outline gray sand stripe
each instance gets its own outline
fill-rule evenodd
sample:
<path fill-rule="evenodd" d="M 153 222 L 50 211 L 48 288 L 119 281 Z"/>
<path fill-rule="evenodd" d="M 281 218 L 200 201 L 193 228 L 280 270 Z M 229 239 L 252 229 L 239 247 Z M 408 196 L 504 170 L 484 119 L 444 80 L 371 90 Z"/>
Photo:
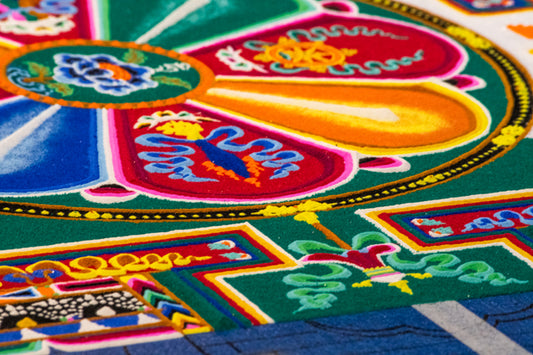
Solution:
<path fill-rule="evenodd" d="M 518 344 L 456 301 L 447 301 L 438 303 L 414 305 L 415 309 L 452 335 L 457 339 L 477 353 L 483 355 L 488 354 L 493 355 L 510 354 L 517 355 L 532 354 Z"/>

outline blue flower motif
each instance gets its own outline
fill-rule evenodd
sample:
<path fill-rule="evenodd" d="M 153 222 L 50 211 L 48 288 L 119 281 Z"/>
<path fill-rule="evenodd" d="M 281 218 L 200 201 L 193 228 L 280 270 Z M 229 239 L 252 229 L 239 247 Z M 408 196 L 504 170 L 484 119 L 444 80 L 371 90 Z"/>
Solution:
<path fill-rule="evenodd" d="M 75 0 L 41 0 L 39 4 L 40 7 L 45 13 L 58 15 L 65 14 L 73 14 L 77 13 L 77 7 L 73 4 Z"/>
<path fill-rule="evenodd" d="M 8 5 L 4 4 L 0 4 L 0 19 L 5 19 L 11 17 L 19 20 L 36 21 L 35 16 L 31 13 L 36 13 L 50 15 L 71 15 L 75 14 L 79 11 L 74 3 L 75 0 L 41 0 L 37 7 L 35 6 L 20 6 L 16 7 L 18 2 Z"/>
<path fill-rule="evenodd" d="M 152 68 L 141 66 L 136 64 L 123 62 L 112 56 L 103 54 L 91 55 L 82 55 L 76 54 L 62 53 L 54 55 L 54 60 L 57 65 L 54 69 L 54 79 L 59 82 L 84 87 L 94 88 L 99 93 L 117 96 L 123 96 L 139 90 L 158 87 L 158 83 L 150 79 L 154 71 Z"/>

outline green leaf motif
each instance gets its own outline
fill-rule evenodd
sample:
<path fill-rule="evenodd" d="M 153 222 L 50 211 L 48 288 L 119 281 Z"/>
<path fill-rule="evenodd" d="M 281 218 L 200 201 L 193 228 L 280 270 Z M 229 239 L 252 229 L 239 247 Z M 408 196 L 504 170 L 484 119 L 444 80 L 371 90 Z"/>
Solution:
<path fill-rule="evenodd" d="M 28 70 L 31 75 L 41 77 L 50 76 L 52 75 L 51 70 L 47 67 L 43 65 L 36 62 L 25 62 L 28 66 Z"/>
<path fill-rule="evenodd" d="M 140 51 L 130 48 L 124 55 L 122 59 L 126 62 L 129 63 L 137 64 L 141 64 L 145 62 L 147 58 L 146 58 L 145 54 Z"/>
<path fill-rule="evenodd" d="M 395 269 L 402 271 L 420 270 L 421 269 L 435 277 L 443 277 L 448 278 L 453 277 L 457 277 L 459 281 L 474 284 L 478 284 L 486 282 L 493 286 L 503 286 L 514 283 L 521 284 L 527 283 L 529 281 L 509 278 L 498 272 L 484 261 L 475 261 L 463 262 L 456 256 L 452 254 L 442 253 L 438 253 L 423 257 L 419 261 L 403 260 L 399 258 L 397 254 L 392 254 L 387 257 L 387 263 Z"/>
<path fill-rule="evenodd" d="M 317 275 L 301 273 L 287 274 L 282 280 L 285 284 L 300 287 L 317 287 L 322 290 L 329 289 L 333 291 L 339 291 L 344 290 L 344 284 L 337 282 L 329 282 L 327 281 L 349 278 L 352 274 L 348 269 L 341 265 L 333 264 L 323 264 L 323 267 L 327 268 L 330 272 L 324 275 Z"/>
<path fill-rule="evenodd" d="M 342 292 L 346 290 L 344 283 L 336 280 L 348 278 L 353 274 L 343 266 L 334 264 L 323 264 L 323 267 L 329 269 L 329 273 L 322 275 L 317 275 L 301 273 L 288 274 L 281 280 L 287 285 L 296 286 L 297 288 L 288 292 L 286 296 L 290 299 L 294 299 L 299 301 L 301 307 L 292 313 L 297 313 L 306 310 L 318 309 L 323 310 L 332 307 L 332 303 L 336 301 L 337 297 L 333 293 L 338 292 Z"/>
<path fill-rule="evenodd" d="M 363 248 L 363 247 L 367 247 L 374 244 L 387 243 L 391 242 L 390 238 L 384 234 L 380 232 L 371 231 L 369 232 L 363 232 L 358 234 L 353 237 L 352 242 L 352 248 L 355 250 L 359 250 Z"/>
<path fill-rule="evenodd" d="M 332 253 L 341 254 L 345 251 L 344 249 L 319 242 L 310 240 L 301 240 L 292 242 L 289 246 L 289 249 L 300 254 L 307 255 L 318 253 Z"/>
<path fill-rule="evenodd" d="M 68 96 L 72 95 L 74 90 L 73 89 L 70 85 L 63 83 L 50 83 L 52 84 L 48 84 L 48 87 L 56 92 L 60 94 L 64 97 L 64 96 Z"/>
<path fill-rule="evenodd" d="M 192 87 L 189 82 L 183 80 L 179 78 L 176 78 L 164 76 L 156 76 L 151 78 L 158 83 L 174 86 L 179 86 L 187 89 L 188 90 L 192 90 Z"/>
<path fill-rule="evenodd" d="M 300 288 L 287 293 L 287 297 L 290 299 L 294 299 L 299 300 L 301 307 L 292 313 L 296 313 L 307 310 L 324 310 L 332 307 L 334 302 L 338 299 L 334 294 L 330 293 L 324 293 L 312 294 L 312 292 L 322 292 L 314 289 L 306 288 Z"/>

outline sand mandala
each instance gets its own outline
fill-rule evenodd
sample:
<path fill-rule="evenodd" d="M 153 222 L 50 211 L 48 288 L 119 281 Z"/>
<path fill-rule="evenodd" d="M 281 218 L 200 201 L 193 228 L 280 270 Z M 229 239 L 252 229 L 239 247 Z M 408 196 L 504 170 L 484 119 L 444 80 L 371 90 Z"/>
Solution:
<path fill-rule="evenodd" d="M 79 351 L 188 337 L 194 334 L 408 307 L 435 302 L 462 300 L 532 291 L 533 248 L 527 135 L 532 118 L 530 53 L 515 50 L 473 19 L 512 12 L 526 22 L 508 24 L 507 30 L 525 43 L 533 37 L 527 20 L 533 6 L 529 1 L 432 1 L 440 11 L 414 7 L 416 1 L 361 0 L 351 1 L 280 0 L 268 2 L 181 0 L 164 1 L 82 0 L 0 2 L 0 212 L 4 241 L 0 254 L 0 352 Z M 456 339 L 451 352 L 477 348 Z M 472 17 L 472 27 L 463 21 Z"/>

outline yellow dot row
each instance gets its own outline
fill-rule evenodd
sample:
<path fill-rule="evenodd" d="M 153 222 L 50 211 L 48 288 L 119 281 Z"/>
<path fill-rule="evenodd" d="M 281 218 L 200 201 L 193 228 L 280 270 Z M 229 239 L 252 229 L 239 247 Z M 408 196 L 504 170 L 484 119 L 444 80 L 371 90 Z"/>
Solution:
<path fill-rule="evenodd" d="M 508 73 L 513 80 L 513 88 L 515 89 L 518 103 L 521 106 L 519 110 L 519 114 L 516 118 L 514 124 L 522 124 L 524 120 L 528 118 L 529 108 L 531 101 L 530 93 L 527 84 L 515 67 L 509 60 L 497 52 L 493 49 L 488 51 L 491 56 L 500 63 L 501 66 L 505 68 Z"/>
<path fill-rule="evenodd" d="M 375 193 L 356 198 L 352 198 L 338 202 L 332 205 L 343 205 L 366 201 L 384 196 L 388 196 L 400 192 L 410 190 L 439 182 L 468 170 L 477 165 L 480 160 L 486 160 L 488 156 L 493 155 L 500 149 L 497 147 L 493 147 L 487 152 L 479 154 L 460 166 L 437 174 L 431 174 L 414 182 L 411 182 L 405 185 Z"/>
<path fill-rule="evenodd" d="M 62 211 L 36 210 L 32 208 L 27 209 L 21 208 L 3 207 L 0 211 L 7 212 L 14 212 L 18 214 L 28 214 L 67 218 L 98 220 L 98 219 L 105 220 L 162 220 L 185 219 L 215 218 L 230 217 L 247 217 L 249 213 L 243 212 L 229 213 L 225 215 L 221 213 L 211 214 L 157 214 L 153 215 L 143 214 L 125 216 L 124 214 L 107 212 L 101 213 L 93 210 L 88 212 L 82 211 L 74 211 L 66 212 Z"/>

